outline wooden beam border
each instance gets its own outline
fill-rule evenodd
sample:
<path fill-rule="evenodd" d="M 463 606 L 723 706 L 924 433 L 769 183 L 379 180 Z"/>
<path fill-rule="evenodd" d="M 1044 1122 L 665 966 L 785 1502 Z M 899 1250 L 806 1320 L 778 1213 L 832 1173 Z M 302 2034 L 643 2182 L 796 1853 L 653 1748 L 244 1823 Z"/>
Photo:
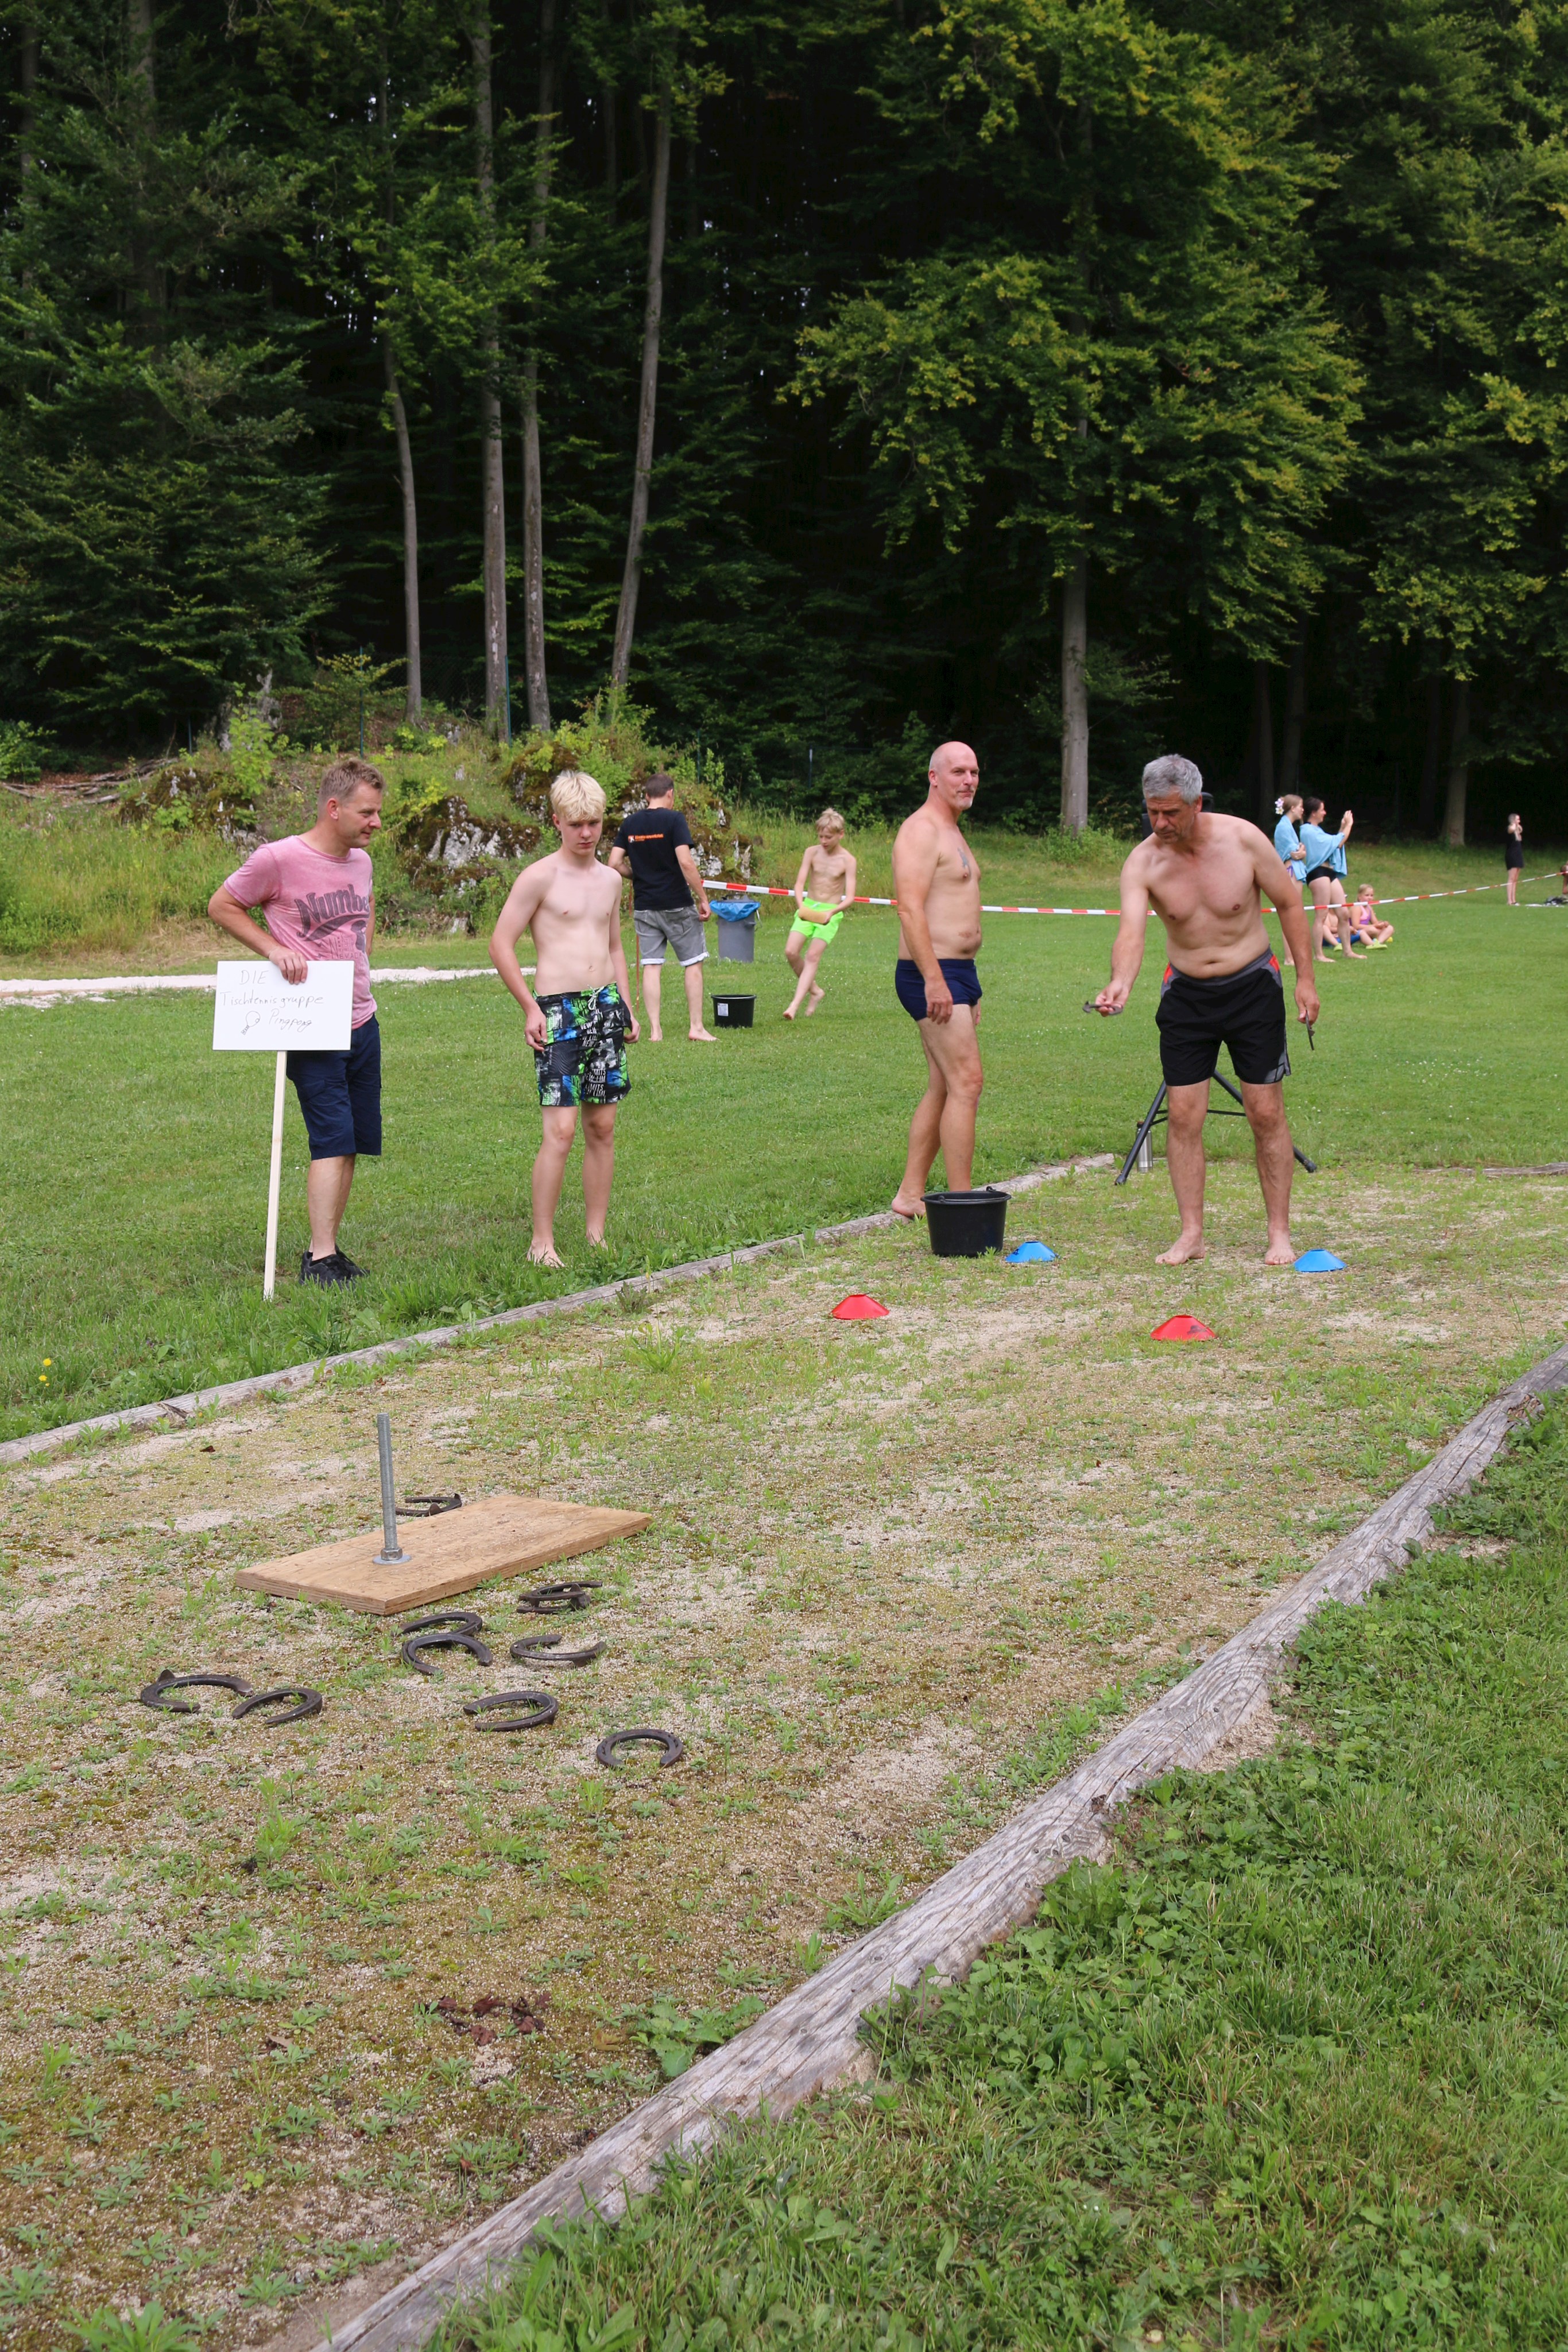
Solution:
<path fill-rule="evenodd" d="M 321 2342 L 316 2352 L 417 2352 L 455 2303 L 497 2286 L 528 2249 L 540 2224 L 592 2210 L 612 2221 L 653 2183 L 661 2158 L 705 2150 L 726 2126 L 767 2114 L 775 2118 L 856 2070 L 862 2013 L 925 1977 L 949 1982 L 960 1978 L 984 1948 L 1032 1916 L 1045 1886 L 1074 1861 L 1101 1853 L 1109 1815 L 1169 1769 L 1201 1766 L 1268 1694 L 1284 1652 L 1325 1601 L 1358 1601 L 1432 1533 L 1432 1511 L 1467 1489 L 1487 1469 L 1517 1423 L 1530 1420 L 1542 1399 L 1568 1386 L 1568 1345 L 1509 1385 L 1386 1501 L 1181 1683 L 1167 1690 L 1061 1780 L 1027 1803 L 994 1835 L 928 1887 L 911 1906 L 846 1948 L 727 2044 L 698 2063 L 525 2192 L 461 2236 Z"/>

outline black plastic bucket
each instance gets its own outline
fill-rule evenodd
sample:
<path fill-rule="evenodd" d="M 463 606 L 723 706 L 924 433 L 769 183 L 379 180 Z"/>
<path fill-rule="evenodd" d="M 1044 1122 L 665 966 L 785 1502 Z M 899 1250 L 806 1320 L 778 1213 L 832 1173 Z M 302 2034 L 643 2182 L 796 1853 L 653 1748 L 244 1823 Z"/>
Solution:
<path fill-rule="evenodd" d="M 753 1026 L 756 1000 L 755 994 L 715 992 L 713 998 L 714 1019 L 716 1027 L 741 1027 L 749 1028 Z"/>
<path fill-rule="evenodd" d="M 932 1253 L 940 1256 L 975 1256 L 1003 1250 L 1009 1194 L 996 1187 L 977 1190 L 925 1193 L 925 1203 Z"/>

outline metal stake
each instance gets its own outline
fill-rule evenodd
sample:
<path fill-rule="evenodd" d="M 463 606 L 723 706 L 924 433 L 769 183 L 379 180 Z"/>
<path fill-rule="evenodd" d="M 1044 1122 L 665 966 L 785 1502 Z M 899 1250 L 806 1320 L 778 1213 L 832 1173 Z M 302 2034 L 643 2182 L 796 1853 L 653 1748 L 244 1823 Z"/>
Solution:
<path fill-rule="evenodd" d="M 384 1549 L 374 1557 L 374 1564 L 397 1564 L 402 1562 L 409 1557 L 399 1544 L 392 1464 L 390 1416 L 385 1411 L 377 1414 L 377 1428 Z"/>

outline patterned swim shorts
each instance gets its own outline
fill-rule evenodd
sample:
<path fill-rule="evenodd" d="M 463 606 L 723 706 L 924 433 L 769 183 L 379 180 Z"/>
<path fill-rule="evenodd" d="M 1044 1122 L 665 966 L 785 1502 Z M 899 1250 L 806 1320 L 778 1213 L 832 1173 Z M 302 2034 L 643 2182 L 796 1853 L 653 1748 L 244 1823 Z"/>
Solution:
<path fill-rule="evenodd" d="M 564 1108 L 620 1103 L 630 1090 L 626 1054 L 627 1007 L 614 983 L 602 988 L 538 996 L 538 1002 L 546 1017 L 549 1043 L 535 1054 L 540 1107 Z"/>

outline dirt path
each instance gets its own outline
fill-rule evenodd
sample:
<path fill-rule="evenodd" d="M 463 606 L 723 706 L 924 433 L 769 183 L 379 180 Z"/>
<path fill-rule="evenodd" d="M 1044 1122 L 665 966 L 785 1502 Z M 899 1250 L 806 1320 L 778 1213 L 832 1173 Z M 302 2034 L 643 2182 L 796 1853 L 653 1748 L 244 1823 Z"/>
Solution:
<path fill-rule="evenodd" d="M 1568 1313 L 1563 1187 L 1440 1175 L 1313 1181 L 1302 1240 L 1333 1242 L 1353 1271 L 1324 1281 L 1262 1274 L 1251 1184 L 1218 1171 L 1214 1256 L 1174 1278 L 1150 1263 L 1169 1222 L 1165 1189 L 1080 1179 L 1017 1203 L 1011 1223 L 1061 1252 L 1043 1269 L 933 1263 L 913 1234 L 756 1268 L 630 1312 L 559 1322 L 168 1435 L 122 1440 L 12 1475 L 0 1489 L 11 1650 L 5 1675 L 0 2306 L 16 2308 L 16 2345 L 57 2344 L 64 2315 L 148 2297 L 215 2319 L 214 2345 L 265 2339 L 300 2299 L 390 2256 L 410 2261 L 601 2126 L 692 2046 L 800 1977 L 812 1957 L 950 1860 L 1115 1715 L 1251 1615 L 1260 1592 L 1309 1563 L 1499 1382 L 1560 1339 Z M 508 1742 L 476 1736 L 458 1701 L 504 1685 L 505 1643 L 528 1627 L 499 1592 L 482 1601 L 502 1664 L 413 1676 L 383 1622 L 233 1592 L 235 1568 L 373 1521 L 375 1410 L 392 1412 L 404 1488 L 544 1489 L 653 1511 L 649 1534 L 595 1559 L 606 1587 L 581 1627 L 608 1644 L 598 1664 L 562 1675 L 558 1724 Z M 134 1703 L 161 1666 L 312 1682 L 328 1694 L 321 1718 L 275 1735 L 216 1711 L 176 1724 Z M 666 1723 L 688 1743 L 683 1767 L 609 1777 L 591 1759 L 606 1728 Z M 1186 1307 L 1222 1334 L 1217 1348 L 1155 1349 L 1152 1324 Z M 895 1310 L 885 1323 L 836 1326 L 826 1309 L 849 1288 L 869 1288 Z"/>

